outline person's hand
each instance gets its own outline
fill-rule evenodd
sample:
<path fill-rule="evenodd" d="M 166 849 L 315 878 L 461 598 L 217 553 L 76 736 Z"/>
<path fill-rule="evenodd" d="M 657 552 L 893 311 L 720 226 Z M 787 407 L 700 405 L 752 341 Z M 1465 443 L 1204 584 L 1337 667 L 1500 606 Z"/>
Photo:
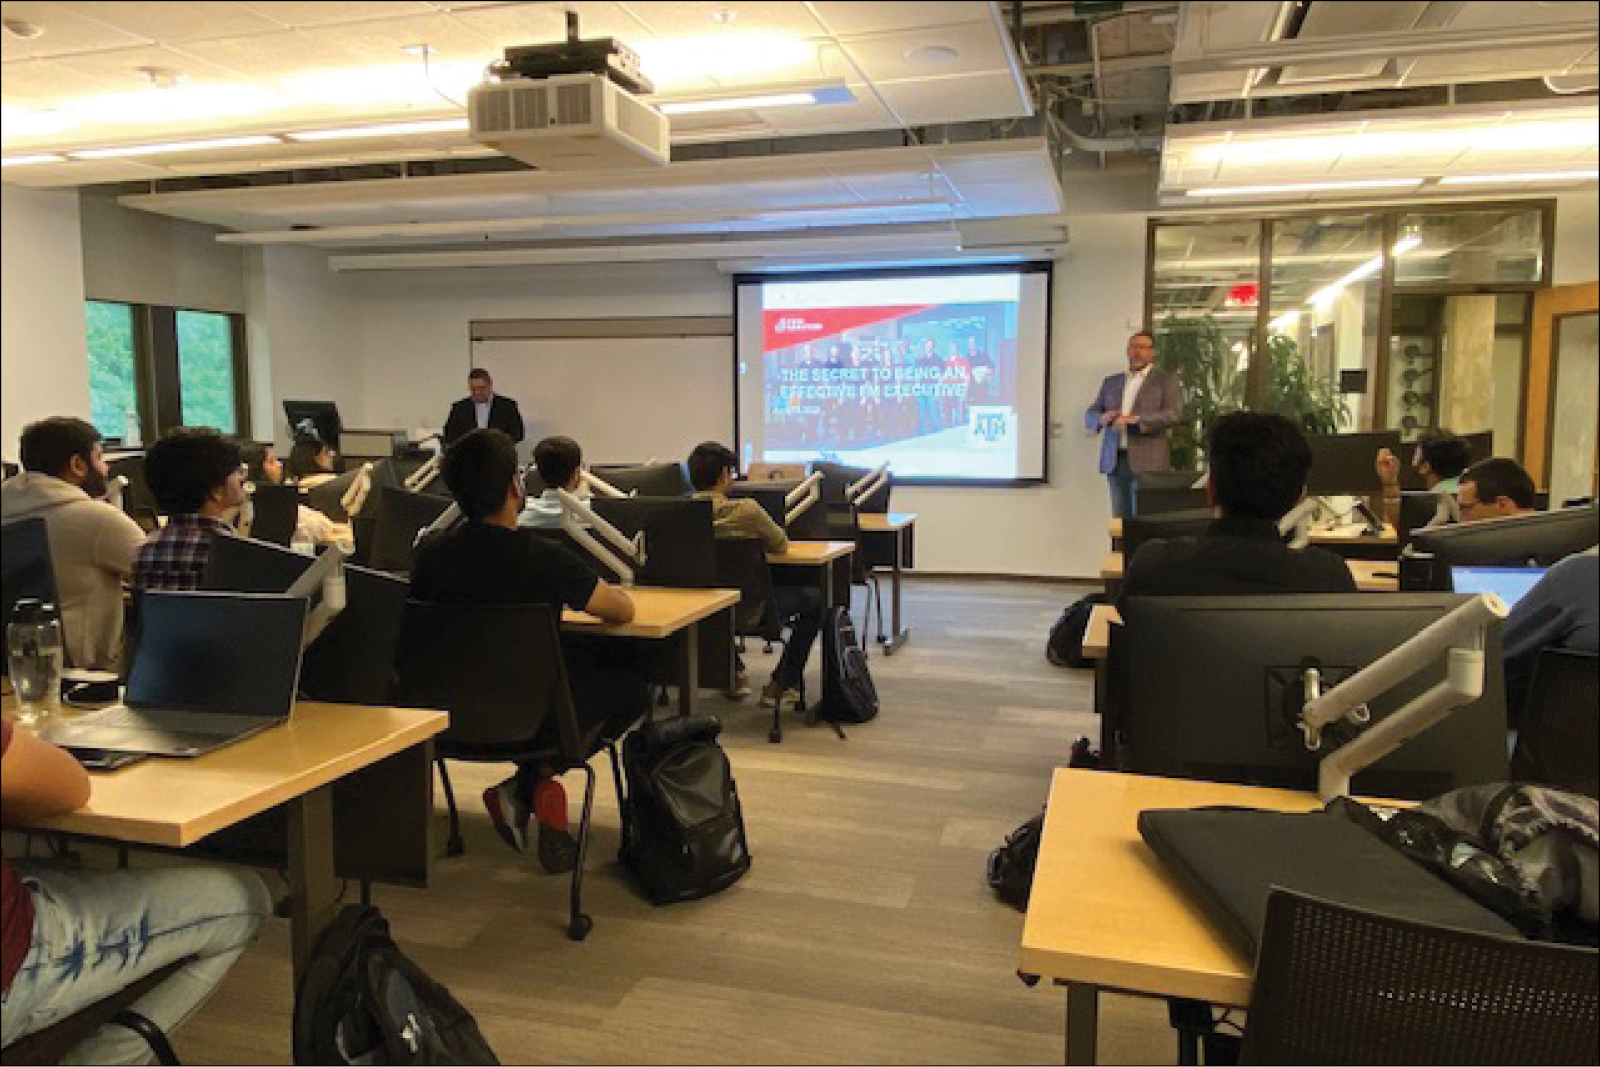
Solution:
<path fill-rule="evenodd" d="M 1140 420 L 1139 416 L 1132 414 L 1116 416 L 1115 424 L 1118 428 L 1123 427 L 1134 426 L 1138 424 Z"/>
<path fill-rule="evenodd" d="M 1117 422 L 1120 417 L 1120 413 L 1113 411 L 1106 411 L 1101 414 L 1099 421 L 1102 427 L 1109 426 Z"/>
<path fill-rule="evenodd" d="M 1398 484 L 1400 466 L 1398 458 L 1387 447 L 1379 448 L 1375 461 L 1375 469 L 1381 483 L 1386 487 L 1392 487 Z"/>

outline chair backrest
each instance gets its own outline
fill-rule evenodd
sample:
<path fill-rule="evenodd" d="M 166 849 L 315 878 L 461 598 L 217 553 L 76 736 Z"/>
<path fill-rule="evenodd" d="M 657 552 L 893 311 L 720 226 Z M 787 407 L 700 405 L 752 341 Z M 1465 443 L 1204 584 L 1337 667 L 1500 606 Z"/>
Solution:
<path fill-rule="evenodd" d="M 441 756 L 452 751 L 551 744 L 576 760 L 583 757 L 554 614 L 546 605 L 439 604 L 412 600 L 407 603 L 397 653 L 403 700 L 409 705 L 442 709 L 450 713 L 450 726 L 437 740 Z"/>
<path fill-rule="evenodd" d="M 255 515 L 249 533 L 252 538 L 283 546 L 290 545 L 298 523 L 299 493 L 295 486 L 263 484 L 254 487 L 251 496 L 252 509 Z"/>
<path fill-rule="evenodd" d="M 756 537 L 718 538 L 715 543 L 716 561 L 716 578 L 718 586 L 738 589 L 741 596 L 735 615 L 735 634 L 777 638 L 781 630 L 776 610 L 771 572 L 762 543 Z"/>
<path fill-rule="evenodd" d="M 13 609 L 18 600 L 32 597 L 59 606 L 60 602 L 54 576 L 46 523 L 42 517 L 31 517 L 0 526 L 0 631 L 10 622 Z M 0 673 L 9 674 L 9 657 L 0 664 Z"/>
<path fill-rule="evenodd" d="M 366 564 L 375 569 L 398 573 L 409 573 L 413 559 L 416 538 L 419 532 L 440 517 L 451 506 L 448 499 L 429 494 L 414 493 L 384 486 L 378 493 L 371 546 Z"/>
<path fill-rule="evenodd" d="M 1600 720 L 1595 711 L 1600 705 L 1600 654 L 1567 649 L 1547 648 L 1539 652 L 1529 693 L 1522 711 L 1517 744 L 1512 763 L 1514 778 L 1600 797 Z"/>
<path fill-rule="evenodd" d="M 393 575 L 346 564 L 343 570 L 346 592 L 346 606 L 304 651 L 299 689 L 308 700 L 380 706 L 392 704 L 395 698 L 397 650 L 409 592 L 409 583 Z"/>
<path fill-rule="evenodd" d="M 1561 1064 L 1595 1062 L 1600 978 L 1596 950 L 1468 932 L 1385 916 L 1275 888 L 1269 898 L 1244 1039 L 1242 1063 L 1342 1063 Z"/>

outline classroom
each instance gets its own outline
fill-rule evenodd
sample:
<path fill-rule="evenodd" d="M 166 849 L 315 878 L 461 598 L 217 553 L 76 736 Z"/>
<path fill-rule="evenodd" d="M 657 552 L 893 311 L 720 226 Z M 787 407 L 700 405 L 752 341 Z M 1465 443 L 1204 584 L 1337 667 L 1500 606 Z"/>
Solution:
<path fill-rule="evenodd" d="M 716 717 L 748 844 L 748 872 L 704 899 L 657 906 L 619 857 L 627 828 L 603 744 L 555 770 L 587 850 L 550 875 L 485 806 L 508 763 L 427 757 L 450 740 L 439 702 L 327 699 L 282 727 L 337 747 L 270 795 L 164 794 L 162 775 L 221 766 L 242 783 L 272 730 L 209 754 L 92 773 L 89 806 L 49 819 L 5 818 L 8 865 L 64 852 L 88 869 L 180 867 L 229 835 L 266 834 L 275 860 L 251 864 L 276 908 L 171 1040 L 187 1063 L 292 1062 L 297 980 L 336 907 L 371 900 L 404 952 L 459 999 L 503 1063 L 1213 1063 L 1242 1028 L 1268 962 L 1188 897 L 1134 823 L 1146 809 L 1234 805 L 1300 813 L 1323 808 L 1309 756 L 1269 768 L 1149 709 L 1187 705 L 1309 700 L 1292 641 L 1326 641 L 1326 693 L 1439 619 L 1476 627 L 1482 692 L 1354 787 L 1402 804 L 1488 781 L 1558 784 L 1594 809 L 1593 792 L 1512 756 L 1519 717 L 1546 692 L 1498 615 L 1466 619 L 1467 570 L 1524 569 L 1528 587 L 1593 549 L 1600 415 L 1600 3 L 1518 4 L 1021 0 L 746 2 L 6 3 L 0 153 L 0 459 L 32 478 L 23 431 L 58 415 L 91 425 L 115 475 L 178 427 L 204 425 L 290 460 L 313 412 L 338 412 L 335 490 L 287 492 L 296 537 L 351 550 L 343 650 L 381 570 L 403 610 L 419 534 L 455 499 L 470 529 L 485 524 L 456 490 L 444 445 L 485 439 L 492 395 L 516 402 L 516 497 L 575 514 L 541 467 L 552 437 L 582 446 L 578 496 L 649 550 L 593 587 L 631 597 L 626 620 L 553 598 L 552 657 L 640 652 L 653 729 L 681 713 Z M 786 648 L 738 621 L 751 590 L 710 577 L 711 553 L 676 551 L 684 521 L 718 529 L 736 501 L 787 539 L 753 556 L 786 620 L 848 606 L 878 700 L 871 722 L 817 720 L 831 630 L 801 662 L 801 708 L 785 702 Z M 1206 541 L 1244 526 L 1279 523 L 1237 606 L 1201 578 Z M 1030 906 L 1010 906 L 990 886 L 991 855 L 1048 803 Z M 496 127 L 496 100 L 562 84 L 589 94 L 573 130 Z M 653 472 L 712 501 L 605 500 Z M 465 661 L 483 649 L 445 625 L 413 660 Z M 1306 456 L 1290 499 L 1263 503 L 1280 449 Z M 1521 539 L 1510 552 L 1486 547 L 1489 510 Z M 331 669 L 306 640 L 299 693 Z M 1445 438 L 1467 458 L 1449 472 L 1425 461 Z M 380 704 L 353 734 L 346 703 Z M 1088 595 L 1069 638 L 1052 629 Z"/>

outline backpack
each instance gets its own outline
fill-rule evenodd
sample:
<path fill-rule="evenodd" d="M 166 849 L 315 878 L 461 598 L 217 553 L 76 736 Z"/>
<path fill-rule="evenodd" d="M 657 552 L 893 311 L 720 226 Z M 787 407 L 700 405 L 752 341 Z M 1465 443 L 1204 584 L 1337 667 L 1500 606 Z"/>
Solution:
<path fill-rule="evenodd" d="M 438 982 L 431 978 L 401 951 L 390 936 L 388 923 L 374 906 L 346 905 L 319 938 L 297 992 L 293 1022 L 293 1059 L 296 1064 L 453 1064 L 496 1065 L 500 1063 L 480 1032 L 472 1015 Z"/>
<path fill-rule="evenodd" d="M 987 881 L 1002 901 L 1025 909 L 1028 902 L 1040 845 L 1045 814 L 1041 812 L 1017 827 L 1006 839 L 1003 845 L 990 854 L 987 865 Z"/>
<path fill-rule="evenodd" d="M 715 894 L 735 883 L 750 868 L 751 862 L 737 790 L 726 754 L 716 742 L 721 726 L 715 717 L 696 717 L 665 722 L 648 722 L 625 737 L 623 759 L 627 783 L 620 859 L 655 905 L 692 900 Z"/>
<path fill-rule="evenodd" d="M 1082 655 L 1082 645 L 1093 609 L 1096 605 L 1106 603 L 1108 598 L 1102 593 L 1093 593 L 1083 597 L 1065 609 L 1049 632 L 1046 650 L 1047 659 L 1052 665 L 1080 668 L 1092 667 L 1093 663 Z"/>
<path fill-rule="evenodd" d="M 816 712 L 818 718 L 835 723 L 864 723 L 876 717 L 879 710 L 879 699 L 868 668 L 866 654 L 860 646 L 853 623 L 846 608 L 837 605 L 828 611 L 823 629 L 822 697 Z"/>

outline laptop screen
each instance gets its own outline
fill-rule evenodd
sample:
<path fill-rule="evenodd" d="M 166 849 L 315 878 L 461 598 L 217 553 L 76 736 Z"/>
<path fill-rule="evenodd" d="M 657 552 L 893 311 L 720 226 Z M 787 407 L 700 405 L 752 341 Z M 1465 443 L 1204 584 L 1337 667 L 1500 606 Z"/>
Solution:
<path fill-rule="evenodd" d="M 1535 568 L 1455 566 L 1451 568 L 1452 588 L 1456 593 L 1495 593 L 1510 606 L 1514 606 L 1546 573 L 1546 568 Z"/>
<path fill-rule="evenodd" d="M 125 702 L 131 707 L 146 707 L 278 718 L 287 718 L 293 707 L 301 661 L 301 643 L 308 601 L 285 596 L 235 593 L 147 591 L 143 596 L 139 614 L 139 632 L 129 676 Z"/>

